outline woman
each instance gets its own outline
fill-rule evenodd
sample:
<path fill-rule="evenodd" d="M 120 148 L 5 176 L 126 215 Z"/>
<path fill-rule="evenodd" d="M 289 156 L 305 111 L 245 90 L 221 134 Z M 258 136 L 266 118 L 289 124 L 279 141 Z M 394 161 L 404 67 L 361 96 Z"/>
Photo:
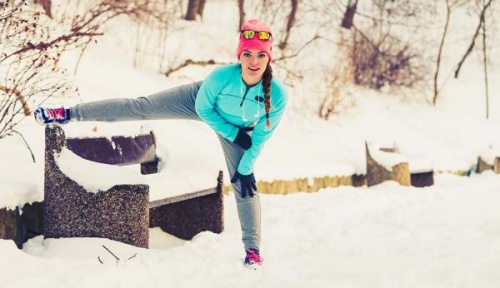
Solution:
<path fill-rule="evenodd" d="M 35 119 L 42 124 L 56 123 L 63 124 L 73 121 L 117 121 L 155 119 L 183 119 L 202 120 L 217 132 L 223 149 L 236 200 L 246 254 L 245 261 L 246 266 L 262 265 L 262 259 L 259 253 L 261 234 L 260 200 L 253 171 L 255 162 L 264 145 L 278 125 L 287 104 L 287 94 L 283 86 L 272 78 L 272 46 L 273 40 L 270 28 L 267 24 L 259 20 L 254 19 L 245 22 L 242 26 L 236 55 L 240 63 L 226 65 L 216 69 L 203 81 L 177 87 L 148 96 L 135 99 L 116 99 L 84 103 L 68 108 L 38 108 L 35 112 Z"/>

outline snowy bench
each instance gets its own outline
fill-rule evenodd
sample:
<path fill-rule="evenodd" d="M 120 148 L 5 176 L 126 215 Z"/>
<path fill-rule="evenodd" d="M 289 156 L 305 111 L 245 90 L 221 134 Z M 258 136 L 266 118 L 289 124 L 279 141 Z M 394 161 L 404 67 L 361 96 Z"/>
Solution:
<path fill-rule="evenodd" d="M 434 173 L 432 165 L 423 160 L 411 160 L 405 155 L 401 154 L 397 148 L 389 148 L 379 147 L 371 143 L 365 142 L 367 170 L 366 177 L 367 186 L 372 186 L 388 180 L 392 180 L 397 182 L 401 185 L 405 186 L 424 187 L 434 185 L 433 175 Z"/>
<path fill-rule="evenodd" d="M 482 150 L 479 156 L 478 155 L 478 160 L 476 168 L 476 173 L 481 173 L 488 170 L 492 170 L 496 174 L 500 174 L 500 144 L 490 144 L 489 146 Z"/>
<path fill-rule="evenodd" d="M 109 138 L 104 137 L 88 138 L 66 138 L 63 129 L 58 126 L 46 126 L 44 213 L 44 236 L 48 238 L 71 237 L 102 237 L 141 247 L 148 247 L 150 227 L 159 227 L 166 232 L 186 240 L 203 231 L 223 232 L 223 212 L 222 171 L 214 181 L 216 187 L 209 189 L 153 201 L 149 202 L 149 186 L 146 181 L 136 181 L 134 175 L 123 173 L 116 173 L 116 165 L 141 164 L 141 174 L 158 173 L 158 158 L 156 154 L 156 141 L 153 132 L 131 137 L 116 136 Z M 76 178 L 74 169 L 85 169 L 82 174 L 91 181 L 114 183 L 109 188 L 92 191 Z M 104 171 L 111 168 L 115 169 L 109 176 Z M 116 178 L 116 174 L 120 174 L 117 180 L 108 178 Z M 103 164 L 111 164 L 101 168 Z"/>
<path fill-rule="evenodd" d="M 385 148 L 381 148 L 373 144 L 365 142 L 366 160 L 367 167 L 366 178 L 367 186 L 371 186 L 376 185 L 388 180 L 393 180 L 404 186 L 409 186 L 411 181 L 409 170 L 409 165 L 407 159 L 402 155 L 394 150 Z"/>

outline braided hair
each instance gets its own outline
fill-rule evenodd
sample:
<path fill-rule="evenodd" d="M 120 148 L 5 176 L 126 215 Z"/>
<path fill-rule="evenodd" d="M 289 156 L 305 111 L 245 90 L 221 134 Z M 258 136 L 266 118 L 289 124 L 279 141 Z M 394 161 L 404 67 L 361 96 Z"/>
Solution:
<path fill-rule="evenodd" d="M 266 116 L 266 126 L 271 129 L 271 124 L 269 118 L 269 114 L 271 107 L 271 81 L 273 76 L 272 74 L 273 70 L 269 62 L 263 75 L 263 80 L 262 84 L 264 96 L 264 100 Z"/>

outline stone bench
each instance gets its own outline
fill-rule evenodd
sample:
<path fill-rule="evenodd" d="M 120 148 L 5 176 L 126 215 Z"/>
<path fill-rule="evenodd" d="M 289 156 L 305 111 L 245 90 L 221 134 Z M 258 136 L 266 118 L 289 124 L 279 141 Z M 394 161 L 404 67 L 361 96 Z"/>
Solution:
<path fill-rule="evenodd" d="M 117 136 L 109 138 L 104 137 L 90 138 L 66 138 L 63 129 L 58 126 L 46 126 L 44 213 L 44 238 L 75 237 L 102 237 L 141 247 L 148 247 L 149 237 L 149 228 L 159 227 L 166 232 L 185 240 L 190 239 L 201 231 L 223 232 L 223 213 L 222 172 L 219 172 L 218 179 L 214 179 L 215 188 L 149 202 L 149 185 L 142 183 L 117 184 L 106 190 L 90 191 L 69 176 L 66 168 L 60 167 L 60 158 L 63 153 L 73 153 L 89 161 L 113 165 L 122 165 L 141 164 L 141 174 L 149 174 L 158 172 L 158 158 L 156 154 L 156 140 L 152 132 L 132 137 Z M 127 183 L 127 176 L 123 175 L 123 183 Z"/>
<path fill-rule="evenodd" d="M 424 187 L 433 185 L 434 183 L 433 177 L 434 173 L 432 165 L 422 160 L 415 160 L 411 161 L 408 157 L 400 153 L 398 149 L 393 147 L 389 148 L 379 147 L 376 145 L 365 142 L 366 158 L 367 171 L 366 176 L 366 182 L 367 186 L 371 186 L 376 185 L 388 180 L 392 180 L 397 182 L 401 185 L 405 186 Z"/>
<path fill-rule="evenodd" d="M 410 179 L 409 166 L 407 159 L 396 151 L 392 149 L 382 148 L 372 144 L 365 142 L 366 162 L 367 166 L 366 179 L 367 186 L 371 186 L 376 185 L 388 180 L 393 180 L 404 186 L 409 186 L 411 181 Z"/>
<path fill-rule="evenodd" d="M 14 241 L 18 248 L 22 248 L 23 244 L 28 240 L 32 238 L 43 234 L 43 203 L 37 202 L 27 203 L 21 206 L 10 209 L 8 208 L 0 208 L 0 239 L 6 239 Z"/>
<path fill-rule="evenodd" d="M 492 170 L 496 174 L 500 174 L 500 145 L 496 144 L 491 144 L 485 149 L 483 149 L 478 157 L 478 161 L 476 167 L 476 173 L 481 173 L 488 170 Z"/>

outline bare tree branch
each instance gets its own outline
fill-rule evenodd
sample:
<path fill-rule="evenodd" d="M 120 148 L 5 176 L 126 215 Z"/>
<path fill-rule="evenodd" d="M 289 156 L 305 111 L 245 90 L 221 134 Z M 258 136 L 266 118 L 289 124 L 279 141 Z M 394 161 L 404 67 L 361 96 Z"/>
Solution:
<path fill-rule="evenodd" d="M 26 146 L 29 151 L 33 162 L 36 163 L 36 159 L 32 150 L 28 143 L 22 134 L 16 130 L 12 130 L 12 132 L 18 135 Z"/>
<path fill-rule="evenodd" d="M 286 28 L 285 32 L 285 36 L 283 40 L 278 45 L 281 50 L 283 50 L 287 47 L 288 43 L 288 42 L 292 28 L 294 25 L 296 20 L 296 16 L 298 9 L 298 0 L 291 0 L 291 10 L 289 14 Z"/>
<path fill-rule="evenodd" d="M 439 47 L 437 60 L 436 61 L 436 68 L 434 76 L 434 88 L 433 105 L 436 105 L 438 94 L 438 77 L 439 75 L 441 62 L 442 52 L 444 45 L 445 39 L 447 35 L 450 19 L 451 12 L 451 8 L 450 1 L 446 0 L 446 17 L 445 24 Z"/>
<path fill-rule="evenodd" d="M 303 44 L 299 49 L 295 51 L 295 53 L 286 56 L 282 56 L 278 58 L 273 59 L 273 63 L 285 60 L 291 58 L 297 57 L 306 47 L 315 41 L 322 38 L 322 37 L 316 34 L 315 36 Z"/>
<path fill-rule="evenodd" d="M 14 88 L 9 88 L 0 84 L 0 91 L 2 91 L 6 93 L 7 94 L 15 94 L 17 99 L 22 105 L 22 107 L 24 111 L 24 115 L 27 116 L 31 115 L 32 112 L 31 109 L 28 104 L 25 97 L 22 95 L 20 91 Z"/>
<path fill-rule="evenodd" d="M 347 5 L 341 25 L 341 27 L 345 28 L 346 29 L 350 29 L 353 25 L 353 19 L 356 12 L 358 0 L 355 0 L 354 3 L 350 3 L 353 1 L 349 0 L 349 2 Z"/>
<path fill-rule="evenodd" d="M 191 65 L 198 65 L 203 66 L 210 65 L 223 64 L 227 64 L 225 63 L 217 62 L 214 60 L 200 61 L 196 61 L 189 59 L 188 58 L 185 62 L 177 66 L 178 67 L 171 68 L 165 72 L 165 74 L 167 77 L 171 75 L 171 74 L 184 68 Z"/>
<path fill-rule="evenodd" d="M 476 39 L 478 37 L 481 27 L 483 24 L 485 20 L 485 15 L 486 11 L 491 4 L 493 0 L 489 0 L 486 4 L 487 5 L 484 5 L 480 15 L 480 20 L 474 34 L 470 44 L 468 48 L 460 61 L 456 70 L 455 71 L 455 78 L 458 78 L 459 73 L 462 66 L 465 61 L 474 48 Z"/>
<path fill-rule="evenodd" d="M 486 24 L 486 18 L 485 20 L 484 18 L 482 27 L 483 53 L 484 78 L 485 84 L 485 109 L 486 119 L 489 119 L 489 94 L 488 65 L 487 48 L 486 41 L 487 43 Z M 485 4 L 485 0 L 483 0 L 483 5 Z"/>

